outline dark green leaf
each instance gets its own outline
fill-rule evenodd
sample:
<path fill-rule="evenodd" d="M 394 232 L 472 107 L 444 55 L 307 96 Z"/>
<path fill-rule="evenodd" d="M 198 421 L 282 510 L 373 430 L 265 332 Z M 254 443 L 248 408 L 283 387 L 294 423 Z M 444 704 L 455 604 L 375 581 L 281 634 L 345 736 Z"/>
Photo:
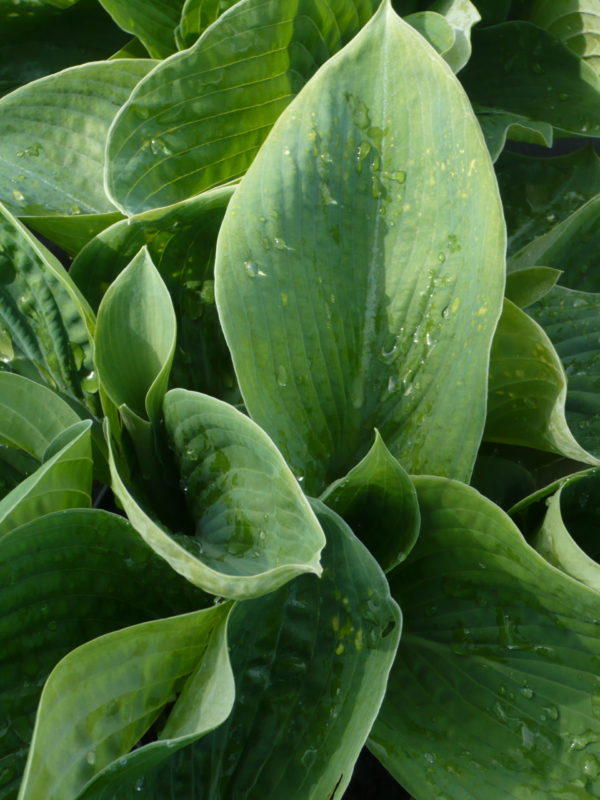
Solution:
<path fill-rule="evenodd" d="M 550 292 L 562 274 L 560 270 L 547 267 L 530 267 L 510 272 L 507 276 L 505 295 L 510 301 L 521 308 L 526 308 Z"/>
<path fill-rule="evenodd" d="M 99 0 L 101 4 L 109 13 L 121 28 L 139 38 L 143 43 L 152 57 L 159 58 L 164 58 L 177 50 L 173 31 L 179 22 L 184 0 Z"/>
<path fill-rule="evenodd" d="M 596 0 L 535 0 L 531 5 L 528 17 L 532 22 L 546 30 L 566 45 L 570 50 L 583 59 L 600 75 L 600 8 Z"/>

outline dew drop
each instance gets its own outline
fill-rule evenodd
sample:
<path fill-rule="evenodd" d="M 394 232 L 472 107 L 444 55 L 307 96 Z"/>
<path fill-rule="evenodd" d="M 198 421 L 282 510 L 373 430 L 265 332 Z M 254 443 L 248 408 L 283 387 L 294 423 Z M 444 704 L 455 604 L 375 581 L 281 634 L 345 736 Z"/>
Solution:
<path fill-rule="evenodd" d="M 283 388 L 287 387 L 288 377 L 286 369 L 282 364 L 277 369 L 277 382 L 280 387 Z"/>
<path fill-rule="evenodd" d="M 91 750 L 87 753 L 86 758 L 86 760 L 88 764 L 93 766 L 95 764 L 96 760 L 96 754 L 95 750 Z"/>
<path fill-rule="evenodd" d="M 12 191 L 12 193 L 13 199 L 18 203 L 23 204 L 25 200 L 25 198 L 22 192 L 16 189 Z"/>

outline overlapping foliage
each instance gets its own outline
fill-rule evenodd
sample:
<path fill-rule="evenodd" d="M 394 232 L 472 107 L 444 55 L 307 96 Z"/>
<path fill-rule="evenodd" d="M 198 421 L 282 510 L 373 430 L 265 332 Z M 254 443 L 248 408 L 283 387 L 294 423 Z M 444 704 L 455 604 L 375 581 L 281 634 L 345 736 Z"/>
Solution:
<path fill-rule="evenodd" d="M 0 800 L 242 799 L 334 800 L 343 796 L 365 745 L 416 800 L 600 798 L 600 548 L 596 541 L 600 444 L 600 164 L 591 146 L 553 158 L 518 155 L 507 141 L 549 146 L 565 137 L 600 138 L 600 13 L 593 1 L 374 0 L 0 0 L 0 641 Z"/>

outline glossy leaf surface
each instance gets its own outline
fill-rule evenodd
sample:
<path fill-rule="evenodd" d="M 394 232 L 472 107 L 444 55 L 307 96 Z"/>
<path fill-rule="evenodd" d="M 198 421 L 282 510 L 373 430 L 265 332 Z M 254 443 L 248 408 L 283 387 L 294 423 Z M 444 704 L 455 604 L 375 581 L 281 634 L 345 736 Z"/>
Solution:
<path fill-rule="evenodd" d="M 499 313 L 503 283 L 503 224 L 490 162 L 478 127 L 457 81 L 441 58 L 384 3 L 377 15 L 337 57 L 330 59 L 283 114 L 228 206 L 217 244 L 216 301 L 244 400 L 252 417 L 272 436 L 297 475 L 304 476 L 306 491 L 314 493 L 345 473 L 368 451 L 374 426 L 408 471 L 469 476 L 482 428 L 489 341 Z M 468 341 L 469 359 L 460 358 Z"/>
<path fill-rule="evenodd" d="M 600 796 L 599 766 L 600 736 L 597 707 L 598 689 L 597 664 L 599 648 L 596 593 L 553 568 L 526 544 L 516 527 L 502 511 L 467 486 L 436 478 L 415 478 L 422 515 L 422 535 L 406 562 L 395 572 L 391 587 L 405 614 L 405 629 L 382 709 L 371 735 L 371 749 L 409 791 L 418 796 L 444 796 L 452 800 L 503 800 L 508 796 L 582 799 Z"/>
<path fill-rule="evenodd" d="M 244 0 L 221 16 L 192 48 L 165 61 L 136 90 L 116 118 L 109 137 L 106 183 L 109 194 L 119 208 L 134 213 L 175 203 L 243 175 L 278 116 L 317 68 L 350 39 L 368 19 L 379 3 L 374 0 Z"/>

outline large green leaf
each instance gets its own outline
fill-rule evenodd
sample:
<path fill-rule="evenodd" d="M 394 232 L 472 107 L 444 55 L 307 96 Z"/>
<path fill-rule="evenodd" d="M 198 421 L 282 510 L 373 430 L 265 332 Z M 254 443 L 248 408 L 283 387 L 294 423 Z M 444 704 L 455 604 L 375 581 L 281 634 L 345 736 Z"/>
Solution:
<path fill-rule="evenodd" d="M 100 214 L 83 214 L 79 215 L 67 214 L 54 214 L 47 216 L 32 216 L 25 214 L 19 214 L 20 220 L 36 232 L 53 242 L 70 256 L 74 256 L 97 235 L 110 226 L 123 219 L 123 215 L 117 211 Z"/>
<path fill-rule="evenodd" d="M 597 532 L 598 519 L 600 515 L 600 507 L 597 500 L 598 471 L 588 473 L 581 473 L 565 480 L 556 493 L 546 499 L 547 510 L 542 524 L 532 540 L 532 545 L 552 564 L 593 589 L 600 592 L 600 550 Z"/>
<path fill-rule="evenodd" d="M 230 712 L 234 696 L 233 678 L 227 655 L 226 625 L 231 603 L 165 619 L 147 622 L 105 635 L 83 645 L 63 658 L 50 675 L 42 692 L 29 755 L 18 800 L 71 800 L 86 795 L 86 787 L 90 786 L 90 796 L 94 796 L 92 781 L 97 778 L 101 786 L 111 783 L 110 765 L 125 770 L 128 764 L 121 761 L 153 724 L 167 705 L 180 695 L 156 741 L 135 751 L 130 759 L 152 765 L 169 756 L 174 749 L 193 741 L 222 722 Z"/>
<path fill-rule="evenodd" d="M 539 325 L 524 312 L 507 300 L 494 337 L 490 361 L 488 408 L 484 436 L 485 440 L 523 446 L 556 453 L 580 462 L 596 464 L 597 459 L 581 447 L 569 429 L 565 415 L 567 384 L 563 367 L 552 343 Z"/>
<path fill-rule="evenodd" d="M 600 8 L 595 0 L 534 0 L 529 11 L 529 19 L 537 25 L 545 29 L 561 41 L 573 52 L 582 58 L 600 75 Z"/>
<path fill-rule="evenodd" d="M 0 198 L 12 213 L 21 216 L 60 214 L 102 214 L 116 210 L 105 195 L 103 187 L 104 151 L 108 129 L 117 111 L 126 100 L 134 87 L 149 71 L 156 62 L 140 59 L 90 63 L 74 67 L 23 86 L 0 100 Z"/>
<path fill-rule="evenodd" d="M 79 421 L 79 416 L 59 395 L 42 385 L 12 373 L 0 372 L 0 440 L 25 451 L 39 461 L 43 460 L 46 452 L 53 440 L 63 431 Z"/>
<path fill-rule="evenodd" d="M 516 253 L 509 262 L 509 270 L 537 264 L 542 264 L 564 270 L 559 283 L 574 289 L 593 292 L 600 290 L 600 281 L 597 268 L 600 261 L 600 194 L 598 194 L 565 219 L 543 235 L 539 236 Z"/>
<path fill-rule="evenodd" d="M 379 566 L 339 517 L 319 504 L 316 509 L 327 535 L 323 577 L 302 576 L 271 595 L 238 605 L 232 615 L 230 626 L 231 659 L 236 681 L 236 704 L 225 724 L 194 746 L 180 753 L 158 773 L 149 773 L 143 787 L 151 800 L 176 800 L 278 798 L 293 800 L 319 800 L 341 798 L 350 780 L 354 764 L 381 703 L 400 635 L 401 617 Z M 119 798 L 136 798 L 134 787 Z"/>
<path fill-rule="evenodd" d="M 124 30 L 134 35 L 144 44 L 150 55 L 156 58 L 164 58 L 172 53 L 177 49 L 175 41 L 174 31 L 180 20 L 184 0 L 98 0 L 101 4 L 110 14 L 118 25 Z"/>
<path fill-rule="evenodd" d="M 234 401 L 239 399 L 229 353 L 221 331 L 214 300 L 214 253 L 217 234 L 225 208 L 235 188 L 231 186 L 216 189 L 171 207 L 147 212 L 116 224 L 99 235 L 80 252 L 70 268 L 70 275 L 93 307 L 97 309 L 107 288 L 145 244 L 154 263 L 169 291 L 177 319 L 177 342 L 171 375 L 173 385 L 200 391 Z"/>
<path fill-rule="evenodd" d="M 596 456 L 600 458 L 600 293 L 580 292 L 557 285 L 544 297 L 527 311 L 545 331 L 556 349 L 567 375 L 566 417 L 579 443 Z"/>
<path fill-rule="evenodd" d="M 392 592 L 404 610 L 405 628 L 380 715 L 371 734 L 370 747 L 409 792 L 420 798 L 444 797 L 450 800 L 504 800 L 508 797 L 583 800 L 600 796 L 600 722 L 598 717 L 599 677 L 598 594 L 552 567 L 526 544 L 516 527 L 502 511 L 469 487 L 435 477 L 415 478 L 422 516 L 422 535 L 406 562 L 393 575 Z"/>
<path fill-rule="evenodd" d="M 414 487 L 408 475 L 386 447 L 380 435 L 376 432 L 375 441 L 366 456 L 342 478 L 334 482 L 321 496 L 321 500 L 344 518 L 354 532 L 368 548 L 385 571 L 389 571 L 405 559 L 415 543 L 419 533 L 420 515 Z"/>
<path fill-rule="evenodd" d="M 225 12 L 189 50 L 168 59 L 142 81 L 115 119 L 109 136 L 106 187 L 117 206 L 131 214 L 174 203 L 244 174 L 277 117 L 316 69 L 341 47 L 362 27 L 378 4 L 375 0 L 244 0 Z"/>
<path fill-rule="evenodd" d="M 506 152 L 496 164 L 496 169 L 508 231 L 508 253 L 514 253 L 538 236 L 545 233 L 576 210 L 584 203 L 600 193 L 600 157 L 590 145 L 569 155 L 553 158 L 534 158 Z"/>
<path fill-rule="evenodd" d="M 197 40 L 200 34 L 224 12 L 239 0 L 185 0 L 182 8 L 180 21 L 175 31 L 175 39 L 180 49 L 184 49 L 193 45 Z"/>
<path fill-rule="evenodd" d="M 468 61 L 471 55 L 471 28 L 482 19 L 478 10 L 470 0 L 437 0 L 430 6 L 431 10 L 443 15 L 454 31 L 455 39 L 453 45 L 444 57 L 455 73 L 459 72 Z"/>
<path fill-rule="evenodd" d="M 466 67 L 461 73 L 461 79 L 472 101 L 479 109 L 516 114 L 534 122 L 544 122 L 564 131 L 591 136 L 600 136 L 600 75 L 547 32 L 528 22 L 512 21 L 473 31 L 473 53 Z"/>
<path fill-rule="evenodd" d="M 102 634 L 153 619 L 191 611 L 210 604 L 210 599 L 182 579 L 150 549 L 123 518 L 103 511 L 72 509 L 37 518 L 3 536 L 0 546 L 0 724 L 0 774 L 3 778 L 0 793 L 2 800 L 15 797 L 31 737 L 36 709 L 44 681 L 57 662 L 74 648 Z"/>
<path fill-rule="evenodd" d="M 114 456 L 110 459 L 113 487 L 132 523 L 149 545 L 192 583 L 214 594 L 236 598 L 255 597 L 274 590 L 302 572 L 320 573 L 319 554 L 324 544 L 323 533 L 297 482 L 274 445 L 259 427 L 231 406 L 208 396 L 182 390 L 171 390 L 164 399 L 165 425 L 179 466 L 182 486 L 195 523 L 195 536 L 173 536 L 150 517 L 125 484 Z"/>
<path fill-rule="evenodd" d="M 16 2 L 3 0 L 0 6 L 0 96 L 21 85 L 76 64 L 107 58 L 125 43 L 127 37 L 113 22 L 95 0 L 80 0 L 70 9 L 62 11 L 38 0 L 20 0 Z"/>
<path fill-rule="evenodd" d="M 367 451 L 376 426 L 387 445 L 409 472 L 426 472 L 465 477 L 469 476 L 482 431 L 490 340 L 499 314 L 504 280 L 504 225 L 489 157 L 466 97 L 445 62 L 385 2 L 376 16 L 344 50 L 321 69 L 282 116 L 228 206 L 217 244 L 216 279 L 217 305 L 246 406 L 254 419 L 268 431 L 311 494 L 347 472 Z"/>
<path fill-rule="evenodd" d="M 0 538 L 21 525 L 49 513 L 70 508 L 84 508 L 90 505 L 92 471 L 90 425 L 90 421 L 80 421 L 68 428 L 65 436 L 61 435 L 60 446 L 36 471 L 16 487 L 0 501 Z"/>
<path fill-rule="evenodd" d="M 60 263 L 0 204 L 0 334 L 3 368 L 24 374 L 46 384 L 80 404 L 87 398 L 86 388 L 91 389 L 90 381 L 93 368 L 90 338 L 93 327 L 93 313 Z"/>
<path fill-rule="evenodd" d="M 176 332 L 176 319 L 168 291 L 145 246 L 111 285 L 103 298 L 98 313 L 95 342 L 95 363 L 101 385 L 113 403 L 118 407 L 125 405 L 139 417 L 157 420 L 165 391 L 175 348 Z"/>

